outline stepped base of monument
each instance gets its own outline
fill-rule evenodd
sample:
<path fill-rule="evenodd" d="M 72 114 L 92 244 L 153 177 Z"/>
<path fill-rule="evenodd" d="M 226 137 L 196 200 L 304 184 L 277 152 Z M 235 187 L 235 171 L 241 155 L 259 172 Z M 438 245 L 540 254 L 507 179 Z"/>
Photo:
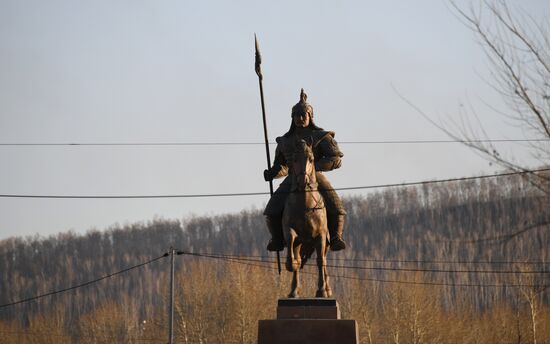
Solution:
<path fill-rule="evenodd" d="M 359 343 L 357 325 L 355 320 L 311 319 L 280 319 L 275 320 L 259 320 L 258 344 L 299 344 L 306 344 L 310 343 L 321 344 L 355 344 Z"/>
<path fill-rule="evenodd" d="M 312 299 L 278 299 L 277 320 L 260 320 L 258 330 L 258 344 L 264 344 L 297 343 L 306 344 L 310 343 L 321 344 L 337 343 L 346 344 L 355 344 L 359 343 L 357 324 L 355 320 L 341 320 L 338 305 L 335 299 L 331 299 L 311 298 Z"/>

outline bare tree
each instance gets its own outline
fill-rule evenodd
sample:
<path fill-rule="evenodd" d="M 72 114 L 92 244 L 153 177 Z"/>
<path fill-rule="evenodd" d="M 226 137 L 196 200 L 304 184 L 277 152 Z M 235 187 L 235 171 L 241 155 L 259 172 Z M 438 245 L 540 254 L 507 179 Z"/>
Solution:
<path fill-rule="evenodd" d="M 544 279 L 539 276 L 532 274 L 523 274 L 518 277 L 519 284 L 523 283 L 528 286 L 518 288 L 518 291 L 520 295 L 527 303 L 529 307 L 529 316 L 532 339 L 532 343 L 536 344 L 538 336 L 537 334 L 538 330 L 538 325 L 540 321 L 540 314 L 543 302 L 543 294 L 549 287 Z M 532 271 L 532 267 L 519 264 L 519 268 L 524 271 Z"/>
<path fill-rule="evenodd" d="M 507 109 L 503 111 L 496 110 L 506 120 L 511 121 L 520 127 L 533 138 L 529 143 L 529 150 L 541 166 L 549 166 L 550 159 L 550 32 L 548 19 L 539 20 L 528 14 L 520 11 L 512 11 L 509 5 L 503 0 L 485 0 L 467 8 L 460 7 L 453 1 L 449 2 L 460 21 L 474 33 L 489 61 L 490 77 L 486 81 L 503 99 Z M 489 138 L 474 108 L 468 111 L 474 115 L 465 120 L 467 110 L 461 111 L 461 120 L 452 127 L 439 125 L 448 135 L 462 142 L 490 161 L 511 170 L 518 172 L 529 172 L 530 168 L 510 157 L 504 156 Z M 546 194 L 550 194 L 550 174 L 543 172 L 526 173 L 532 183 Z"/>
<path fill-rule="evenodd" d="M 470 7 L 463 7 L 453 0 L 449 0 L 451 9 L 462 23 L 473 32 L 488 59 L 490 76 L 484 81 L 503 98 L 506 110 L 498 109 L 491 105 L 486 104 L 500 115 L 504 121 L 513 123 L 529 135 L 527 149 L 542 168 L 534 170 L 514 157 L 502 154 L 488 135 L 474 106 L 459 108 L 459 119 L 445 124 L 436 122 L 421 109 L 395 90 L 400 97 L 433 125 L 453 139 L 462 143 L 490 162 L 522 174 L 536 187 L 546 194 L 550 194 L 550 30 L 548 18 L 538 19 L 520 10 L 513 11 L 505 0 L 485 0 L 470 3 Z"/>

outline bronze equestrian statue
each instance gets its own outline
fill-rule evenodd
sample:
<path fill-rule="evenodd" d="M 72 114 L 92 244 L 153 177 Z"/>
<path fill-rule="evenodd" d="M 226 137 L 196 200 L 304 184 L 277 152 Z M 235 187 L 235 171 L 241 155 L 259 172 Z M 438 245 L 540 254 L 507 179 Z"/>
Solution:
<path fill-rule="evenodd" d="M 330 249 L 334 251 L 345 249 L 346 245 L 342 238 L 346 212 L 339 197 L 328 180 L 323 173 L 340 167 L 343 155 L 334 139 L 335 133 L 330 131 L 326 131 L 316 125 L 313 120 L 314 115 L 313 108 L 307 101 L 307 97 L 302 88 L 299 102 L 292 109 L 292 121 L 289 131 L 276 139 L 277 145 L 273 166 L 269 169 L 264 171 L 264 179 L 268 181 L 278 178 L 286 177 L 275 192 L 269 201 L 264 212 L 268 229 L 271 234 L 271 239 L 266 247 L 270 251 L 280 251 L 284 249 L 286 239 L 289 245 L 288 238 L 283 238 L 282 218 L 288 198 L 292 190 L 292 171 L 289 171 L 297 142 L 306 141 L 311 141 L 311 148 L 314 158 L 316 171 L 315 176 L 318 191 L 322 196 L 326 209 L 328 228 L 330 235 Z"/>

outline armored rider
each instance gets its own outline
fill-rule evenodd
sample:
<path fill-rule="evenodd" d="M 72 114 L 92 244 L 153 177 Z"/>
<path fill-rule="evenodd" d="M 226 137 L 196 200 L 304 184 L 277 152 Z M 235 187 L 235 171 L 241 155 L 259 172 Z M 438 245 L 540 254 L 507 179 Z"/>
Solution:
<path fill-rule="evenodd" d="M 289 131 L 276 139 L 277 145 L 273 167 L 264 171 L 264 179 L 268 181 L 278 178 L 286 177 L 275 192 L 269 201 L 264 212 L 268 229 L 271 235 L 271 239 L 266 248 L 270 251 L 282 251 L 285 245 L 282 230 L 282 215 L 286 199 L 291 189 L 291 179 L 288 175 L 288 166 L 287 162 L 291 159 L 293 144 L 296 140 L 312 138 L 318 189 L 325 201 L 327 213 L 327 219 L 330 236 L 330 248 L 334 251 L 345 249 L 346 245 L 342 238 L 345 217 L 346 213 L 339 197 L 328 180 L 323 173 L 340 167 L 343 155 L 334 139 L 335 133 L 331 131 L 326 131 L 316 125 L 313 121 L 314 114 L 312 106 L 307 101 L 307 97 L 302 88 L 299 102 L 292 109 L 292 121 Z"/>

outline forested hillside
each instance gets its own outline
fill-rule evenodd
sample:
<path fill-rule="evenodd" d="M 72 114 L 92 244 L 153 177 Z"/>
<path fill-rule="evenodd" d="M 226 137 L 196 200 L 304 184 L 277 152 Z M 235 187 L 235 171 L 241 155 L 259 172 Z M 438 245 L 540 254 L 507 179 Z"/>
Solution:
<path fill-rule="evenodd" d="M 508 342 L 521 343 L 550 342 L 550 273 L 550 215 L 549 198 L 519 176 L 388 189 L 362 197 L 347 197 L 345 202 L 348 213 L 345 238 L 349 246 L 345 251 L 329 254 L 329 268 L 336 297 L 341 304 L 343 317 L 357 319 L 364 342 L 426 343 L 435 342 Z M 288 272 L 278 278 L 274 257 L 265 251 L 268 236 L 261 210 L 248 210 L 240 213 L 178 220 L 158 219 L 150 222 L 90 231 L 83 236 L 68 232 L 49 237 L 12 238 L 0 242 L 0 305 L 80 284 L 161 257 L 171 246 L 186 253 L 176 257 L 177 271 L 176 340 L 182 343 L 255 343 L 257 319 L 274 318 L 276 299 L 285 296 L 290 286 Z M 2 343 L 59 343 L 166 342 L 169 259 L 165 257 L 128 271 L 76 289 L 18 304 L 0 308 L 0 338 Z M 314 275 L 304 274 L 305 296 L 314 296 Z M 305 269 L 313 273 L 316 269 L 311 264 Z"/>

